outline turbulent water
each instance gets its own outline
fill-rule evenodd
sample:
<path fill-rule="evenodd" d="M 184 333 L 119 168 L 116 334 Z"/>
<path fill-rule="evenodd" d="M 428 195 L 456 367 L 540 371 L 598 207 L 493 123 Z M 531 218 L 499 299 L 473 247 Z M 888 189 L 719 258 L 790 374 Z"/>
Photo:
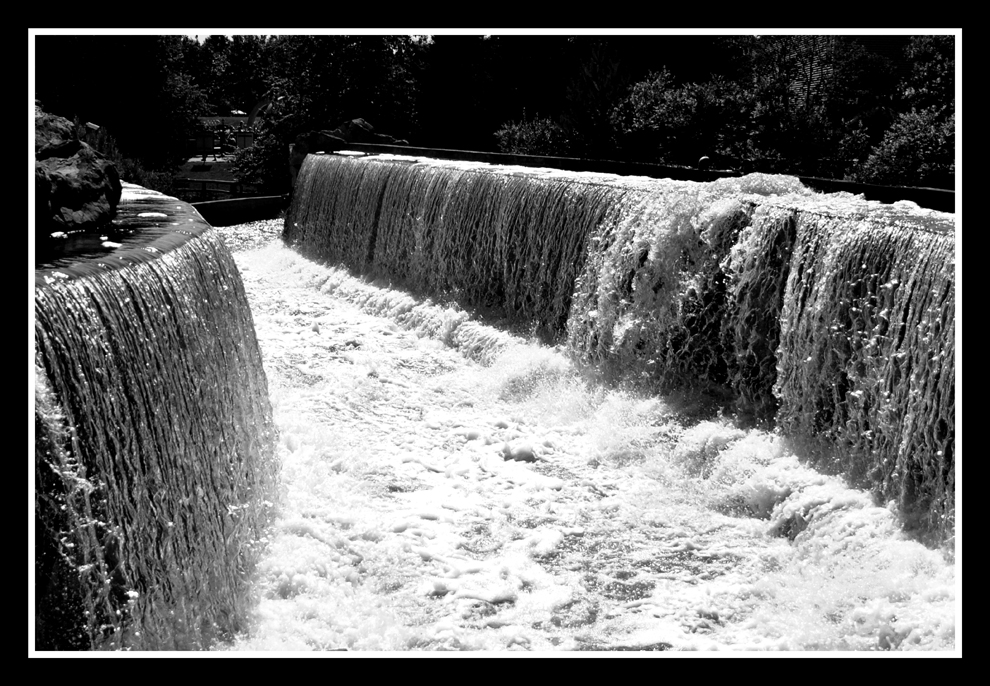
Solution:
<path fill-rule="evenodd" d="M 617 378 L 663 392 L 691 390 L 707 394 L 740 419 L 783 428 L 790 437 L 801 440 L 820 465 L 853 477 L 898 503 L 913 527 L 936 538 L 951 537 L 954 525 L 955 368 L 955 246 L 953 217 L 905 203 L 885 205 L 845 194 L 816 194 L 791 177 L 756 174 L 707 184 L 384 156 L 361 159 L 310 154 L 301 168 L 286 228 L 286 238 L 300 251 L 432 296 L 446 297 L 534 330 L 545 341 L 564 341 L 577 358 Z"/>
<path fill-rule="evenodd" d="M 254 315 L 271 392 L 284 476 L 281 517 L 270 534 L 256 581 L 259 605 L 247 632 L 221 649 L 236 651 L 530 651 L 954 651 L 961 640 L 952 548 L 930 549 L 904 535 L 897 502 L 885 503 L 809 467 L 798 449 L 778 433 L 738 428 L 726 418 L 704 417 L 683 402 L 622 390 L 581 374 L 562 351 L 488 328 L 454 305 L 439 305 L 306 259 L 278 242 L 258 247 L 240 243 L 265 225 L 221 229 L 225 239 L 244 248 L 235 254 Z"/>
<path fill-rule="evenodd" d="M 164 249 L 137 250 L 129 267 L 91 265 L 43 271 L 36 286 L 36 509 L 39 636 L 59 648 L 278 650 L 955 651 L 960 641 L 955 561 L 955 257 L 952 217 L 906 205 L 882 206 L 849 196 L 815 195 L 790 178 L 759 175 L 703 184 L 396 158 L 358 160 L 310 155 L 300 173 L 284 237 L 230 255 L 227 249 L 261 226 L 191 232 Z M 271 443 L 277 431 L 284 481 L 276 497 Z"/>

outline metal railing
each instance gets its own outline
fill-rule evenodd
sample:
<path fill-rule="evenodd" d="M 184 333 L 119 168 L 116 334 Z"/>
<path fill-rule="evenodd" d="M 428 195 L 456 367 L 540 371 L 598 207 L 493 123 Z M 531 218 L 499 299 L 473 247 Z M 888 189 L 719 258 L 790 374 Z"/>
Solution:
<path fill-rule="evenodd" d="M 221 180 L 207 179 L 176 178 L 174 182 L 176 191 L 181 193 L 184 199 L 191 201 L 201 201 L 216 200 L 254 196 L 259 193 L 259 186 L 255 184 Z"/>
<path fill-rule="evenodd" d="M 467 160 L 494 164 L 549 167 L 559 169 L 695 181 L 712 181 L 720 178 L 744 176 L 742 172 L 698 169 L 651 164 L 603 160 L 467 151 L 365 143 L 347 143 L 346 149 L 372 154 L 377 153 L 430 157 L 442 159 Z M 854 194 L 863 194 L 866 199 L 887 203 L 905 200 L 914 202 L 921 207 L 950 213 L 955 211 L 955 191 L 932 188 L 887 186 L 805 176 L 794 175 L 807 186 L 821 192 L 848 192 Z"/>

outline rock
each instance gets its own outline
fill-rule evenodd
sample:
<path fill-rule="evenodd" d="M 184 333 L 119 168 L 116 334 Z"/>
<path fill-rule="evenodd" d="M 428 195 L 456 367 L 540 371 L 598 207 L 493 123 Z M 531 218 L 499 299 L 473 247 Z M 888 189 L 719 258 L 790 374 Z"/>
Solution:
<path fill-rule="evenodd" d="M 67 119 L 46 113 L 40 110 L 36 103 L 35 120 L 35 141 L 36 159 L 42 157 L 43 151 L 47 148 L 68 142 L 76 139 L 74 127 Z"/>
<path fill-rule="evenodd" d="M 350 143 L 370 143 L 393 144 L 408 144 L 407 141 L 396 139 L 391 136 L 375 133 L 373 127 L 368 122 L 361 118 L 357 118 L 339 125 L 331 134 Z"/>
<path fill-rule="evenodd" d="M 56 232 L 69 232 L 101 229 L 113 219 L 121 196 L 122 188 L 118 172 L 112 162 L 77 137 L 72 123 L 65 119 L 36 110 L 35 123 L 35 178 L 36 200 L 35 232 L 37 237 L 46 238 Z"/>

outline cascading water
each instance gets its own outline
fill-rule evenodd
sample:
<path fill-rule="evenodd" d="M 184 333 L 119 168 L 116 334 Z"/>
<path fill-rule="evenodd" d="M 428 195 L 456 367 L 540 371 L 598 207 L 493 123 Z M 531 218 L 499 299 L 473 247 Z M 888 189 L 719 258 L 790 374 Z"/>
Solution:
<path fill-rule="evenodd" d="M 907 204 L 883 205 L 846 194 L 817 195 L 791 177 L 760 175 L 698 183 L 384 156 L 361 158 L 309 155 L 300 170 L 285 230 L 286 240 L 309 255 L 394 280 L 420 292 L 455 296 L 468 306 L 493 308 L 505 317 L 530 323 L 549 340 L 565 341 L 572 355 L 614 376 L 663 390 L 692 388 L 717 398 L 743 419 L 779 427 L 821 464 L 871 486 L 882 499 L 898 499 L 909 526 L 941 538 L 952 535 L 954 518 L 954 228 L 952 216 Z"/>
<path fill-rule="evenodd" d="M 249 601 L 245 581 L 272 510 L 277 476 L 271 407 L 253 322 L 239 274 L 229 252 L 209 226 L 185 203 L 126 184 L 117 229 L 146 226 L 127 240 L 137 246 L 66 259 L 36 270 L 35 288 L 36 640 L 37 649 L 203 649 L 240 629 Z"/>
<path fill-rule="evenodd" d="M 439 166 L 398 161 L 391 164 L 368 164 L 337 157 L 309 156 L 301 171 L 286 227 L 286 238 L 311 255 L 341 262 L 350 267 L 400 280 L 413 289 L 430 293 L 455 293 L 476 305 L 497 307 L 512 317 L 532 320 L 549 333 L 559 333 L 565 326 L 575 279 L 585 255 L 584 243 L 589 232 L 600 224 L 622 190 L 604 185 L 575 184 L 570 175 L 545 170 L 544 174 L 478 173 L 479 164 Z"/>

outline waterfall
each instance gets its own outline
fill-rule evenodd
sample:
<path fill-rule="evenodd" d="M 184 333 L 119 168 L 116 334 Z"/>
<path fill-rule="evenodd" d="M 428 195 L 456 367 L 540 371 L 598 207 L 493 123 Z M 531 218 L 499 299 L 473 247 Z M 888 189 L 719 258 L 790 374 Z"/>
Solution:
<path fill-rule="evenodd" d="M 126 185 L 119 224 L 132 228 L 130 241 L 140 243 L 139 221 L 150 228 L 143 247 L 127 247 L 60 266 L 35 270 L 36 637 L 38 649 L 200 649 L 240 630 L 250 604 L 245 582 L 272 511 L 277 476 L 274 430 L 265 374 L 243 285 L 230 253 L 212 229 L 185 203 Z"/>
<path fill-rule="evenodd" d="M 602 222 L 613 196 L 620 191 L 603 185 L 583 186 L 551 170 L 541 172 L 479 173 L 473 163 L 445 166 L 399 162 L 388 164 L 366 164 L 345 158 L 310 155 L 301 170 L 286 226 L 286 239 L 313 257 L 337 261 L 357 270 L 396 279 L 417 292 L 452 294 L 478 306 L 495 307 L 512 317 L 530 319 L 548 332 L 559 333 L 566 324 L 574 281 L 585 255 L 584 242 L 589 231 Z"/>
<path fill-rule="evenodd" d="M 904 203 L 885 205 L 845 193 L 816 194 L 791 177 L 759 174 L 702 183 L 387 156 L 360 158 L 308 155 L 300 171 L 285 228 L 285 240 L 309 256 L 397 282 L 416 292 L 456 298 L 465 306 L 495 311 L 505 318 L 528 323 L 547 340 L 566 345 L 571 355 L 610 376 L 663 392 L 688 389 L 711 396 L 742 420 L 778 427 L 818 464 L 872 487 L 879 498 L 899 500 L 908 527 L 946 536 L 954 524 L 954 364 L 955 244 L 953 216 Z"/>

